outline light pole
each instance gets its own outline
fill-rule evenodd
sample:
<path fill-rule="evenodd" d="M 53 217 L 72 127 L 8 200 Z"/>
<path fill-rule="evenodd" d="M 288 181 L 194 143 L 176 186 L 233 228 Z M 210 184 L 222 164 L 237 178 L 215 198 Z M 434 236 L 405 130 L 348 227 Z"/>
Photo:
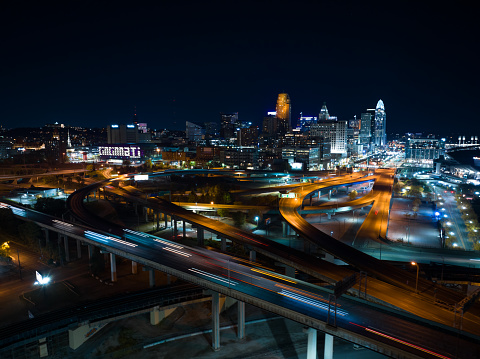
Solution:
<path fill-rule="evenodd" d="M 418 287 L 419 271 L 419 267 L 418 263 L 417 263 L 413 261 L 412 260 L 411 264 L 417 267 L 416 283 L 415 288 L 415 293 L 418 294 Z"/>
<path fill-rule="evenodd" d="M 255 218 L 257 227 L 258 229 L 259 217 L 260 216 L 257 216 Z"/>

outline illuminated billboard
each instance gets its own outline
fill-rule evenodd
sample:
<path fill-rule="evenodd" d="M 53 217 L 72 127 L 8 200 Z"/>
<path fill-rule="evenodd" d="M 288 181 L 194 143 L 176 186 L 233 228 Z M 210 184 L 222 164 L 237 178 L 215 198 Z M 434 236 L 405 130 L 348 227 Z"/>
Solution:
<path fill-rule="evenodd" d="M 134 180 L 137 181 L 148 180 L 149 178 L 148 174 L 146 175 L 136 175 L 134 176 Z"/>
<path fill-rule="evenodd" d="M 131 145 L 110 145 L 108 146 L 99 146 L 98 151 L 99 149 L 99 155 L 101 159 L 122 159 L 126 160 L 135 159 L 140 159 L 143 154 L 139 146 Z"/>

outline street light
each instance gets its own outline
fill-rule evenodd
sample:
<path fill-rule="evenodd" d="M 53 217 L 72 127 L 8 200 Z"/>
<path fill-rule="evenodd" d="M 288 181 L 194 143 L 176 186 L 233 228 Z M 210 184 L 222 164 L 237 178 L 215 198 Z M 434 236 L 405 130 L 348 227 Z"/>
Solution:
<path fill-rule="evenodd" d="M 415 293 L 418 294 L 418 287 L 419 271 L 419 267 L 418 263 L 417 263 L 413 261 L 412 260 L 411 264 L 417 267 L 416 284 L 415 289 Z"/>

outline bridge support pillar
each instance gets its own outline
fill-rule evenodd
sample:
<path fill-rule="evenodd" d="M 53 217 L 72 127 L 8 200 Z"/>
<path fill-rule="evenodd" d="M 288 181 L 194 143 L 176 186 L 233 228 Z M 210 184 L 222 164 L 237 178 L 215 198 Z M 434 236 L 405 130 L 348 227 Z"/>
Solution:
<path fill-rule="evenodd" d="M 224 252 L 226 252 L 227 248 L 226 242 L 226 238 L 222 237 L 221 240 L 221 250 Z"/>
<path fill-rule="evenodd" d="M 159 324 L 162 320 L 169 316 L 176 308 L 172 308 L 161 310 L 160 311 L 158 306 L 155 306 L 150 313 L 150 323 L 151 325 L 155 325 Z"/>
<path fill-rule="evenodd" d="M 289 235 L 290 235 L 290 227 L 288 223 L 284 221 L 282 223 L 283 236 L 286 237 Z"/>
<path fill-rule="evenodd" d="M 49 230 L 47 228 L 43 228 L 45 234 L 46 246 L 49 242 Z"/>
<path fill-rule="evenodd" d="M 178 232 L 177 229 L 177 218 L 173 216 L 172 215 L 173 225 L 173 233 L 174 237 L 177 237 Z"/>
<path fill-rule="evenodd" d="M 111 275 L 111 280 L 112 282 L 116 282 L 117 280 L 116 259 L 116 258 L 115 254 L 111 253 L 110 252 L 110 257 Z"/>
<path fill-rule="evenodd" d="M 304 329 L 304 332 L 306 332 L 308 336 L 307 349 L 307 359 L 317 359 L 317 330 L 313 328 Z"/>
<path fill-rule="evenodd" d="M 182 224 L 183 238 L 186 238 L 186 222 L 184 221 L 183 220 Z"/>
<path fill-rule="evenodd" d="M 64 235 L 66 236 L 63 236 L 64 242 L 65 258 L 66 262 L 68 262 L 70 261 L 69 252 L 69 247 L 68 236 Z"/>
<path fill-rule="evenodd" d="M 89 260 L 91 260 L 93 256 L 93 245 L 89 244 L 88 245 L 88 254 Z"/>
<path fill-rule="evenodd" d="M 135 215 L 138 215 L 138 204 L 135 203 L 133 204 L 134 208 Z"/>
<path fill-rule="evenodd" d="M 331 263 L 334 263 L 334 256 L 330 254 L 325 252 L 325 255 L 324 260 Z"/>
<path fill-rule="evenodd" d="M 59 234 L 58 233 L 57 242 L 58 250 L 60 258 L 60 265 L 62 266 L 64 265 L 64 261 L 63 257 L 64 258 L 61 254 L 61 246 L 62 236 Z"/>
<path fill-rule="evenodd" d="M 148 222 L 149 217 L 148 219 L 148 214 L 149 208 L 148 207 L 144 207 L 145 221 L 145 223 L 149 223 Z"/>
<path fill-rule="evenodd" d="M 169 227 L 168 226 L 168 216 L 165 212 L 164 214 L 165 228 Z"/>
<path fill-rule="evenodd" d="M 313 195 L 312 193 L 309 197 L 309 201 L 311 207 L 312 205 L 312 203 Z"/>
<path fill-rule="evenodd" d="M 132 274 L 137 274 L 138 272 L 138 267 L 137 263 L 138 262 L 132 261 Z"/>
<path fill-rule="evenodd" d="M 82 256 L 81 249 L 81 241 L 78 239 L 76 240 L 77 244 L 77 257 L 79 260 Z"/>
<path fill-rule="evenodd" d="M 327 213 L 327 217 L 330 221 L 331 217 L 331 213 Z"/>
<path fill-rule="evenodd" d="M 156 287 L 155 286 L 155 270 L 152 268 L 147 269 L 149 270 L 149 284 L 150 288 Z"/>
<path fill-rule="evenodd" d="M 204 244 L 204 229 L 202 228 L 197 228 L 197 243 L 199 246 L 203 246 Z"/>
<path fill-rule="evenodd" d="M 328 193 L 328 199 L 330 200 L 331 199 L 332 191 L 333 190 L 329 190 Z"/>
<path fill-rule="evenodd" d="M 238 339 L 244 339 L 245 337 L 245 303 L 241 301 L 237 301 L 238 319 L 238 328 L 237 335 Z"/>
<path fill-rule="evenodd" d="M 256 260 L 256 251 L 252 250 L 250 250 L 249 253 L 249 257 L 250 261 L 255 262 Z"/>
<path fill-rule="evenodd" d="M 158 211 L 156 214 L 156 230 L 158 231 L 160 227 L 160 223 L 159 225 L 160 219 L 160 214 Z"/>
<path fill-rule="evenodd" d="M 219 293 L 217 292 L 213 292 L 212 295 L 212 347 L 214 351 L 218 351 L 220 348 L 220 336 L 219 315 L 220 311 L 219 300 Z"/>
<path fill-rule="evenodd" d="M 324 353 L 324 359 L 333 359 L 333 336 L 329 334 L 325 333 Z"/>

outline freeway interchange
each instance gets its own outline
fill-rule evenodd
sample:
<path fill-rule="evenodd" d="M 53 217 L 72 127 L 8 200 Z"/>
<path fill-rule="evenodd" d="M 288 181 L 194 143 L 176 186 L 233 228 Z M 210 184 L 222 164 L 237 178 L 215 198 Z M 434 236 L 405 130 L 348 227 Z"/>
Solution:
<path fill-rule="evenodd" d="M 284 217 L 301 235 L 354 266 L 373 274 L 378 279 L 369 279 L 369 290 L 380 297 L 382 292 L 387 293 L 398 308 L 418 314 L 425 310 L 424 318 L 411 319 L 411 315 L 385 307 L 380 309 L 365 301 L 345 297 L 337 298 L 337 307 L 331 301 L 332 291 L 272 272 L 248 261 L 199 248 L 191 248 L 154 236 L 115 226 L 87 213 L 83 208 L 83 199 L 88 192 L 110 182 L 104 182 L 77 192 L 69 198 L 69 206 L 79 219 L 88 223 L 89 227 L 59 221 L 33 211 L 26 210 L 10 205 L 15 214 L 53 228 L 61 226 L 64 232 L 117 254 L 252 304 L 277 313 L 289 318 L 395 357 L 434 357 L 447 358 L 480 356 L 477 337 L 460 333 L 442 324 L 452 318 L 452 313 L 440 308 L 430 309 L 431 303 L 422 303 L 425 299 L 412 296 L 411 287 L 405 281 L 406 273 L 342 244 L 309 229 L 296 210 L 301 202 L 297 199 L 282 199 L 280 209 Z M 265 238 L 247 233 L 205 217 L 190 212 L 165 201 L 149 201 L 136 198 L 138 202 L 194 224 L 200 229 L 205 229 L 248 245 L 258 251 L 297 268 L 332 283 L 340 280 L 351 271 L 282 246 Z M 474 317 L 466 315 L 463 324 L 465 329 L 474 334 L 478 328 L 478 320 Z M 313 183 L 312 188 L 299 187 L 295 190 L 302 199 L 319 185 Z M 451 291 L 442 291 L 445 299 L 458 300 Z M 326 325 L 327 320 L 330 324 L 336 308 L 337 326 Z M 421 283 L 425 292 L 433 287 L 432 283 Z M 332 179 L 330 186 L 346 182 L 344 178 L 335 183 Z M 350 178 L 348 184 L 363 180 Z M 382 198 L 380 193 L 374 197 L 380 207 L 378 198 Z M 399 303 L 404 300 L 406 304 L 403 309 Z M 386 185 L 379 181 L 382 190 Z M 393 300 L 398 295 L 402 300 Z"/>

